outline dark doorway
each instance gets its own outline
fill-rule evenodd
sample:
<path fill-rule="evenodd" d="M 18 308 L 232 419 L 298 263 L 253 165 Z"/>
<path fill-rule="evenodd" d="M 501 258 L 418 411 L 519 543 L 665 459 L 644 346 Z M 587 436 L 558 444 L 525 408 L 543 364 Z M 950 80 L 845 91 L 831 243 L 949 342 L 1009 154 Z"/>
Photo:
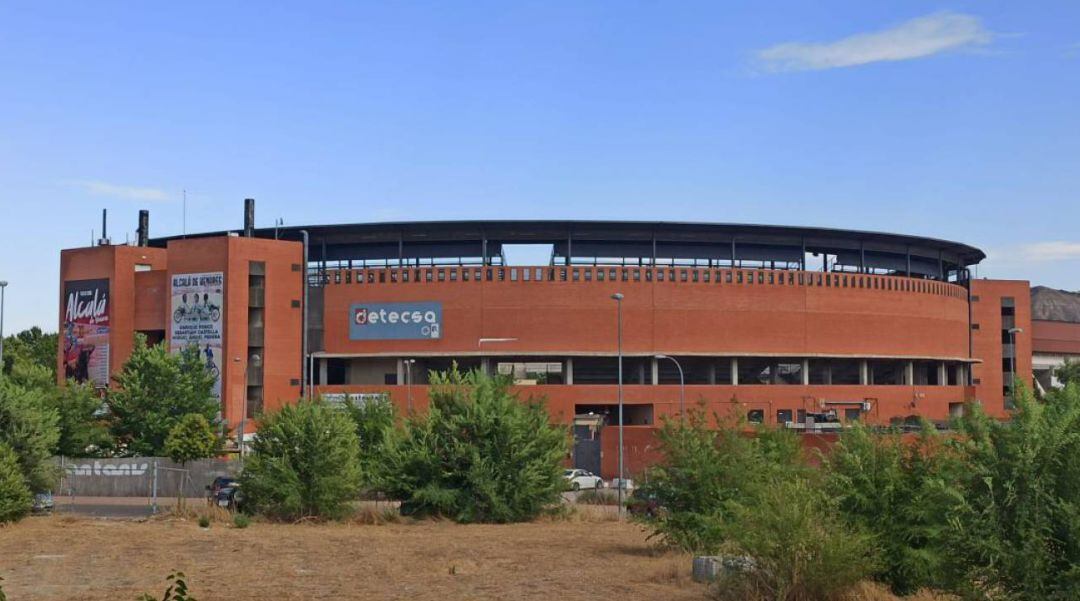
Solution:
<path fill-rule="evenodd" d="M 574 436 L 573 463 L 575 468 L 586 470 L 598 475 L 601 473 L 601 431 L 599 424 L 575 423 L 573 430 Z"/>

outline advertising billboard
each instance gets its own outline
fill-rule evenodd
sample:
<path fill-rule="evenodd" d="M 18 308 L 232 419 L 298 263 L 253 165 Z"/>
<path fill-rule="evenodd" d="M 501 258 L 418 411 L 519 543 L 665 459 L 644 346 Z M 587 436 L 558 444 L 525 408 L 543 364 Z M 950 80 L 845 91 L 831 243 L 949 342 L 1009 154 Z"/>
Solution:
<path fill-rule="evenodd" d="M 65 281 L 64 288 L 63 348 L 65 378 L 74 380 L 80 383 L 90 382 L 96 387 L 107 387 L 109 382 L 109 346 L 110 316 L 109 280 L 105 279 Z"/>
<path fill-rule="evenodd" d="M 442 306 L 440 302 L 404 302 L 402 303 L 353 303 L 350 307 L 350 317 L 349 336 L 351 340 L 436 339 L 441 338 L 442 314 Z"/>
<path fill-rule="evenodd" d="M 222 272 L 174 274 L 171 279 L 171 301 L 170 352 L 177 353 L 192 345 L 197 347 L 207 368 L 215 377 L 214 394 L 221 398 L 221 387 L 223 328 L 223 306 L 224 278 Z"/>

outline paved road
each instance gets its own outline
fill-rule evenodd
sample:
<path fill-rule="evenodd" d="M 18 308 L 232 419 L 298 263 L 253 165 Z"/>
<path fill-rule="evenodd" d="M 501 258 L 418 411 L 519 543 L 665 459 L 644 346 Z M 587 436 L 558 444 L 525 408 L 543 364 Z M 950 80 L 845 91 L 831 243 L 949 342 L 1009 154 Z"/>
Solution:
<path fill-rule="evenodd" d="M 55 511 L 59 514 L 72 514 L 91 517 L 118 519 L 127 519 L 144 518 L 153 515 L 153 510 L 149 499 L 145 497 L 56 497 L 55 502 Z M 175 498 L 158 498 L 159 510 L 166 509 L 175 504 Z M 205 502 L 201 497 L 197 499 L 188 499 L 189 504 Z"/>

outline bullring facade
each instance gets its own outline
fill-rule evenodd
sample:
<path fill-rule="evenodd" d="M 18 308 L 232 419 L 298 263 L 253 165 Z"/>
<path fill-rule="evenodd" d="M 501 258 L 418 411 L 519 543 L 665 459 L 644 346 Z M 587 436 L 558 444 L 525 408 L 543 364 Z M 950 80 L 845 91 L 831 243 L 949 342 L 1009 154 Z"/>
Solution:
<path fill-rule="evenodd" d="M 612 475 L 618 370 L 618 328 L 621 303 L 624 414 L 629 470 L 633 473 L 653 457 L 656 425 L 685 406 L 798 429 L 838 427 L 853 420 L 888 423 L 920 416 L 942 421 L 975 400 L 994 416 L 1007 413 L 1012 373 L 1031 381 L 1030 299 L 1028 282 L 972 279 L 971 270 L 985 255 L 971 246 L 928 238 L 815 228 L 713 224 L 570 221 L 471 221 L 340 225 L 244 230 L 159 239 L 142 235 L 137 246 L 104 245 L 63 251 L 61 263 L 61 331 L 72 331 L 65 305 L 92 282 L 109 295 L 108 329 L 89 334 L 108 341 L 110 374 L 122 365 L 135 331 L 177 347 L 176 341 L 197 344 L 220 374 L 223 415 L 233 429 L 250 432 L 257 415 L 308 394 L 359 401 L 386 393 L 404 411 L 423 411 L 427 403 L 427 373 L 454 365 L 509 375 L 522 395 L 544 396 L 554 419 L 575 427 L 575 464 Z M 78 372 L 80 342 L 75 334 L 57 361 Z M 543 258 L 530 265 L 510 264 L 506 256 L 519 244 Z"/>

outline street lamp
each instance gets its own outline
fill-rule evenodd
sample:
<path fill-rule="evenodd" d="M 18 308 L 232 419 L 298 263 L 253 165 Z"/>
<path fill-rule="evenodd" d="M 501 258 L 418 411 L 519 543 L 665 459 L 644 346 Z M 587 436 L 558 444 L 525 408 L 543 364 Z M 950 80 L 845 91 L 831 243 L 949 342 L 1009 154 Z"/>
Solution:
<path fill-rule="evenodd" d="M 4 291 L 9 282 L 0 280 L 0 373 L 2 373 L 3 365 L 3 338 L 4 340 L 3 331 L 4 303 Z"/>
<path fill-rule="evenodd" d="M 685 382 L 683 369 L 677 360 L 673 357 L 661 354 L 656 356 L 657 359 L 664 359 L 671 360 L 676 366 L 679 372 L 680 384 L 680 401 L 679 408 L 680 420 L 684 420 L 685 410 Z"/>
<path fill-rule="evenodd" d="M 1013 327 L 1008 330 L 1008 334 L 1010 335 L 1012 350 L 1010 357 L 1010 373 L 1011 377 L 1010 388 L 1010 395 L 1015 403 L 1015 385 L 1017 377 L 1016 370 L 1016 357 L 1017 353 L 1016 344 L 1016 334 L 1024 332 L 1022 328 Z"/>
<path fill-rule="evenodd" d="M 416 363 L 416 359 L 405 359 L 403 361 L 406 368 L 406 377 L 407 399 L 407 408 L 410 415 L 412 414 L 413 408 L 412 403 L 411 388 L 412 384 L 411 369 L 412 365 Z"/>
<path fill-rule="evenodd" d="M 620 519 L 623 515 L 624 510 L 623 497 L 623 491 L 626 485 L 624 471 L 624 446 L 623 391 L 623 367 L 622 344 L 622 301 L 625 296 L 621 293 L 616 293 L 610 296 L 617 304 L 617 341 L 618 363 L 618 442 L 618 463 L 619 481 L 617 493 Z"/>

